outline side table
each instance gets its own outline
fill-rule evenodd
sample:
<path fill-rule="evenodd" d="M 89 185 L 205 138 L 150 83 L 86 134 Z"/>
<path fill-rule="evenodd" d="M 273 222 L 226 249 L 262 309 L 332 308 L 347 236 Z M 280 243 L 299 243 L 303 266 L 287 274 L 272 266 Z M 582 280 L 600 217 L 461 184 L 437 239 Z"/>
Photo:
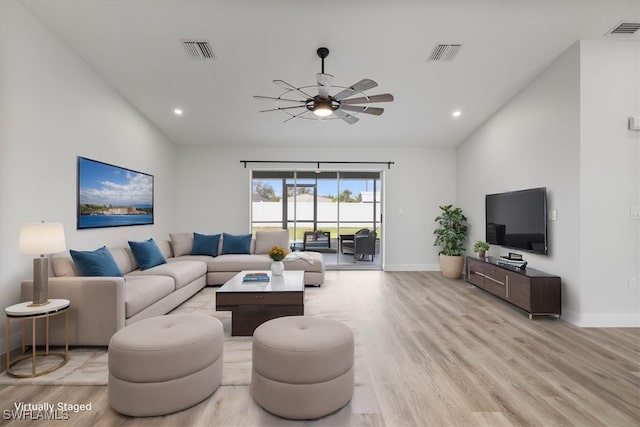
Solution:
<path fill-rule="evenodd" d="M 68 344 L 69 340 L 68 327 L 68 310 L 70 305 L 70 301 L 66 299 L 51 299 L 48 304 L 40 306 L 29 306 L 32 301 L 16 304 L 5 308 L 6 322 L 6 371 L 8 375 L 18 378 L 30 378 L 35 377 L 49 373 L 65 365 L 68 360 Z M 65 352 L 49 352 L 49 319 L 52 317 L 63 313 L 65 317 Z M 12 362 L 10 360 L 10 324 L 12 319 L 22 319 L 22 352 L 24 355 Z M 45 330 L 45 352 L 37 352 L 36 337 L 36 320 L 44 318 L 46 323 Z M 63 359 L 60 363 L 52 367 L 39 371 L 37 369 L 37 360 L 38 356 L 55 356 Z M 11 367 L 17 363 L 28 358 L 32 358 L 32 372 L 30 375 L 26 374 L 18 374 L 11 371 Z M 32 348 L 30 354 L 26 354 L 25 348 L 25 340 L 26 336 L 25 327 L 25 323 L 28 319 L 32 321 L 31 330 L 31 344 Z"/>

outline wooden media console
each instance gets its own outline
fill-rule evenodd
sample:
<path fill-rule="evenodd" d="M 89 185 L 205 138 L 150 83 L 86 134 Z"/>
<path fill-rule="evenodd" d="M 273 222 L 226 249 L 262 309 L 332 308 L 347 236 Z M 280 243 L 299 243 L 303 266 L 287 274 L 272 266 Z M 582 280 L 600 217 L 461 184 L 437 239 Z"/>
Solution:
<path fill-rule="evenodd" d="M 519 270 L 501 266 L 497 264 L 495 259 L 490 257 L 482 259 L 467 256 L 466 281 L 526 311 L 531 319 L 533 315 L 554 315 L 561 317 L 561 277 L 530 268 Z"/>

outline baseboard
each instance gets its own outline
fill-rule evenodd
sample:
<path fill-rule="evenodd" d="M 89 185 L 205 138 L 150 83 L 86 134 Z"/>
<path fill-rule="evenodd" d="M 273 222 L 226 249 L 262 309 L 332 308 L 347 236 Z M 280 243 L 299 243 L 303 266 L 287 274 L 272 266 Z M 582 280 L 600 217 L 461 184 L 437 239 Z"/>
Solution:
<path fill-rule="evenodd" d="M 580 327 L 607 328 L 613 328 L 640 327 L 640 314 L 630 313 L 632 314 L 586 314 L 580 315 L 564 308 L 562 310 L 562 319 Z"/>
<path fill-rule="evenodd" d="M 440 267 L 439 264 L 385 264 L 382 270 L 391 272 L 396 271 L 398 272 L 403 271 L 440 271 Z"/>
<path fill-rule="evenodd" d="M 580 321 L 579 315 L 578 315 L 572 311 L 562 306 L 561 311 L 561 319 L 577 326 L 579 326 L 579 319 Z"/>

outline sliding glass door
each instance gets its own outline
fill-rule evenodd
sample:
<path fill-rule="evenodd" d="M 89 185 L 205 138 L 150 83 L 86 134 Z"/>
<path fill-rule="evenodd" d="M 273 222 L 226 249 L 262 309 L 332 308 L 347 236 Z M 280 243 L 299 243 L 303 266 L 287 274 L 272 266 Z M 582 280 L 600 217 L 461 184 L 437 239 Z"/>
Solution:
<path fill-rule="evenodd" d="M 252 171 L 252 206 L 251 211 L 252 231 L 284 228 L 290 231 L 291 250 L 314 251 L 321 252 L 327 268 L 381 268 L 382 206 L 381 197 L 381 172 L 357 171 L 271 171 Z"/>
<path fill-rule="evenodd" d="M 382 227 L 380 180 L 380 172 L 346 171 L 340 173 L 338 202 L 339 214 L 338 265 L 360 268 L 370 265 L 376 268 L 381 268 L 380 243 Z"/>

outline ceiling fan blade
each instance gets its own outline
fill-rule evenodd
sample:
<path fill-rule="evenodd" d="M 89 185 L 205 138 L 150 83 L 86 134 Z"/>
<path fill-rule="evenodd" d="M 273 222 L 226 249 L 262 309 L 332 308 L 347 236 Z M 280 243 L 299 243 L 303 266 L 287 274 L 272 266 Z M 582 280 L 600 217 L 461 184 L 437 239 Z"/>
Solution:
<path fill-rule="evenodd" d="M 317 76 L 318 92 L 320 97 L 325 99 L 329 99 L 329 89 L 331 85 L 333 77 L 332 75 L 324 73 L 317 73 L 316 76 Z"/>
<path fill-rule="evenodd" d="M 268 112 L 282 110 L 300 108 L 306 108 L 306 106 L 305 105 L 301 105 L 299 106 L 283 107 L 271 109 L 263 110 L 258 111 L 260 112 Z"/>
<path fill-rule="evenodd" d="M 393 95 L 386 93 L 388 94 L 384 94 L 374 95 L 356 98 L 346 99 L 340 102 L 342 104 L 359 104 L 363 103 L 384 102 L 392 102 L 394 99 Z"/>
<path fill-rule="evenodd" d="M 353 111 L 367 114 L 380 115 L 384 112 L 384 108 L 374 107 L 364 106 L 346 105 L 342 105 L 341 104 L 340 109 L 349 111 Z"/>
<path fill-rule="evenodd" d="M 354 124 L 360 120 L 356 117 L 348 114 L 343 111 L 339 110 L 334 110 L 333 114 L 350 124 Z"/>
<path fill-rule="evenodd" d="M 254 95 L 253 97 L 257 99 L 265 99 L 281 101 L 293 102 L 300 103 L 304 103 L 307 101 L 303 100 L 299 100 L 283 98 L 275 97 L 264 96 Z"/>
<path fill-rule="evenodd" d="M 293 119 L 301 116 L 305 114 L 310 112 L 309 109 L 298 114 L 292 116 L 284 120 L 283 123 L 285 123 Z"/>
<path fill-rule="evenodd" d="M 286 89 L 291 90 L 307 99 L 311 99 L 314 97 L 304 92 L 292 85 L 282 80 L 273 80 L 273 84 L 274 83 Z"/>
<path fill-rule="evenodd" d="M 364 91 L 375 87 L 379 85 L 374 81 L 369 79 L 364 79 L 347 88 L 343 90 L 333 97 L 337 100 L 341 100 L 347 98 L 356 94 L 363 91 Z"/>

